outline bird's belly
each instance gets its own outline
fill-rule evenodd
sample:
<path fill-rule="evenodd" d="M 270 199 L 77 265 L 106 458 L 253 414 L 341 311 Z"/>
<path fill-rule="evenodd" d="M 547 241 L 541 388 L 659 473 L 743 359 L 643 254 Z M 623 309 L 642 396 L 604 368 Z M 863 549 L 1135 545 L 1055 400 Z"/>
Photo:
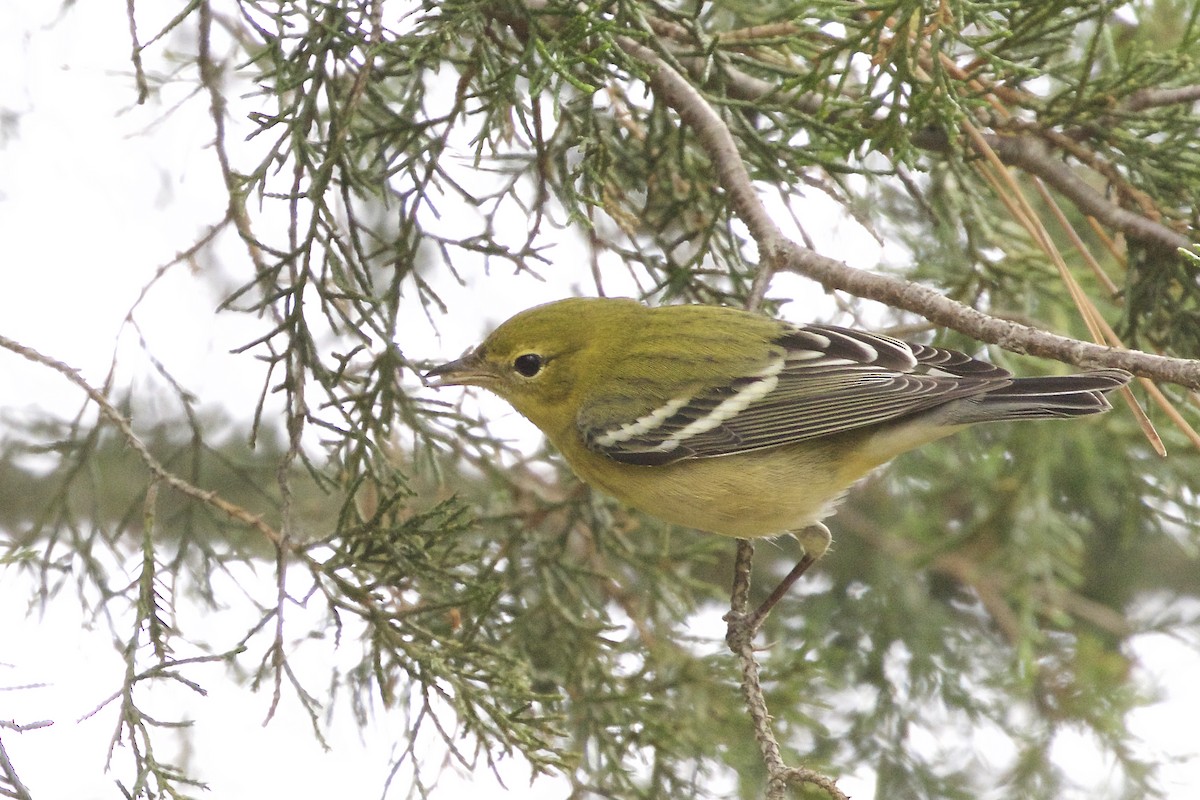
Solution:
<path fill-rule="evenodd" d="M 799 451 L 791 447 L 713 458 L 687 460 L 664 466 L 637 467 L 613 462 L 591 469 L 575 469 L 582 479 L 634 507 L 666 521 L 724 535 L 747 538 L 775 535 L 801 529 L 828 516 L 848 487 L 862 474 L 847 475 L 829 468 L 829 458 L 818 448 Z"/>

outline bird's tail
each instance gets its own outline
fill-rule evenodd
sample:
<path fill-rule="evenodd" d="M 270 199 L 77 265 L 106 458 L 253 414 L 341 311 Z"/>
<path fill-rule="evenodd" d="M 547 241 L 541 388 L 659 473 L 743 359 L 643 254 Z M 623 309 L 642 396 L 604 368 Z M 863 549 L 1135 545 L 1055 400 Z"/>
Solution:
<path fill-rule="evenodd" d="M 1107 369 L 1072 375 L 1013 379 L 1011 383 L 956 403 L 953 411 L 954 423 L 971 423 L 992 421 L 1073 417 L 1105 412 L 1112 408 L 1105 394 L 1123 386 L 1131 380 L 1132 374 L 1119 369 Z"/>

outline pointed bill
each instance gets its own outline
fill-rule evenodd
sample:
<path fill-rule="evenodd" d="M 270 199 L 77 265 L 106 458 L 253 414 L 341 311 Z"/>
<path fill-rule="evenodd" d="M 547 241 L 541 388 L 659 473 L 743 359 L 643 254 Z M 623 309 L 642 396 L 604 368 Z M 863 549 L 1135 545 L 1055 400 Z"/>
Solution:
<path fill-rule="evenodd" d="M 486 386 L 497 377 L 486 363 L 478 356 L 477 351 L 470 351 L 463 357 L 434 368 L 426 372 L 423 377 L 427 384 L 435 388 L 447 386 L 466 385 Z"/>

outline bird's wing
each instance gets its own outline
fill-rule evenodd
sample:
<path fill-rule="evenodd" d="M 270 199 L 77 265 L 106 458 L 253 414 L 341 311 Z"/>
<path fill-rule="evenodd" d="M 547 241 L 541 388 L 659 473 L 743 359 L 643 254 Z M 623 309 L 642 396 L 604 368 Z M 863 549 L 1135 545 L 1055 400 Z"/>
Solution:
<path fill-rule="evenodd" d="M 884 423 L 961 398 L 1001 388 L 1011 383 L 1010 372 L 959 352 L 904 342 L 890 337 L 831 326 L 811 325 L 787 329 L 773 344 L 772 356 L 759 371 L 688 394 L 661 397 L 661 402 L 637 413 L 614 411 L 612 403 L 583 408 L 577 420 L 587 447 L 624 463 L 656 466 L 684 459 L 713 457 L 779 446 Z"/>

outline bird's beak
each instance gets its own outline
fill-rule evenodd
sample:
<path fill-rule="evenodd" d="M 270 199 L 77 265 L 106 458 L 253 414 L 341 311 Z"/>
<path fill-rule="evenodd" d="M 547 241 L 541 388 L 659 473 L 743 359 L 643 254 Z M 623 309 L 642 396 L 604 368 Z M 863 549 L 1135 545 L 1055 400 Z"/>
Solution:
<path fill-rule="evenodd" d="M 488 368 L 487 364 L 479 357 L 477 351 L 471 351 L 461 358 L 434 368 L 425 373 L 423 377 L 428 384 L 436 388 L 445 386 L 462 385 L 485 385 L 495 377 Z"/>

